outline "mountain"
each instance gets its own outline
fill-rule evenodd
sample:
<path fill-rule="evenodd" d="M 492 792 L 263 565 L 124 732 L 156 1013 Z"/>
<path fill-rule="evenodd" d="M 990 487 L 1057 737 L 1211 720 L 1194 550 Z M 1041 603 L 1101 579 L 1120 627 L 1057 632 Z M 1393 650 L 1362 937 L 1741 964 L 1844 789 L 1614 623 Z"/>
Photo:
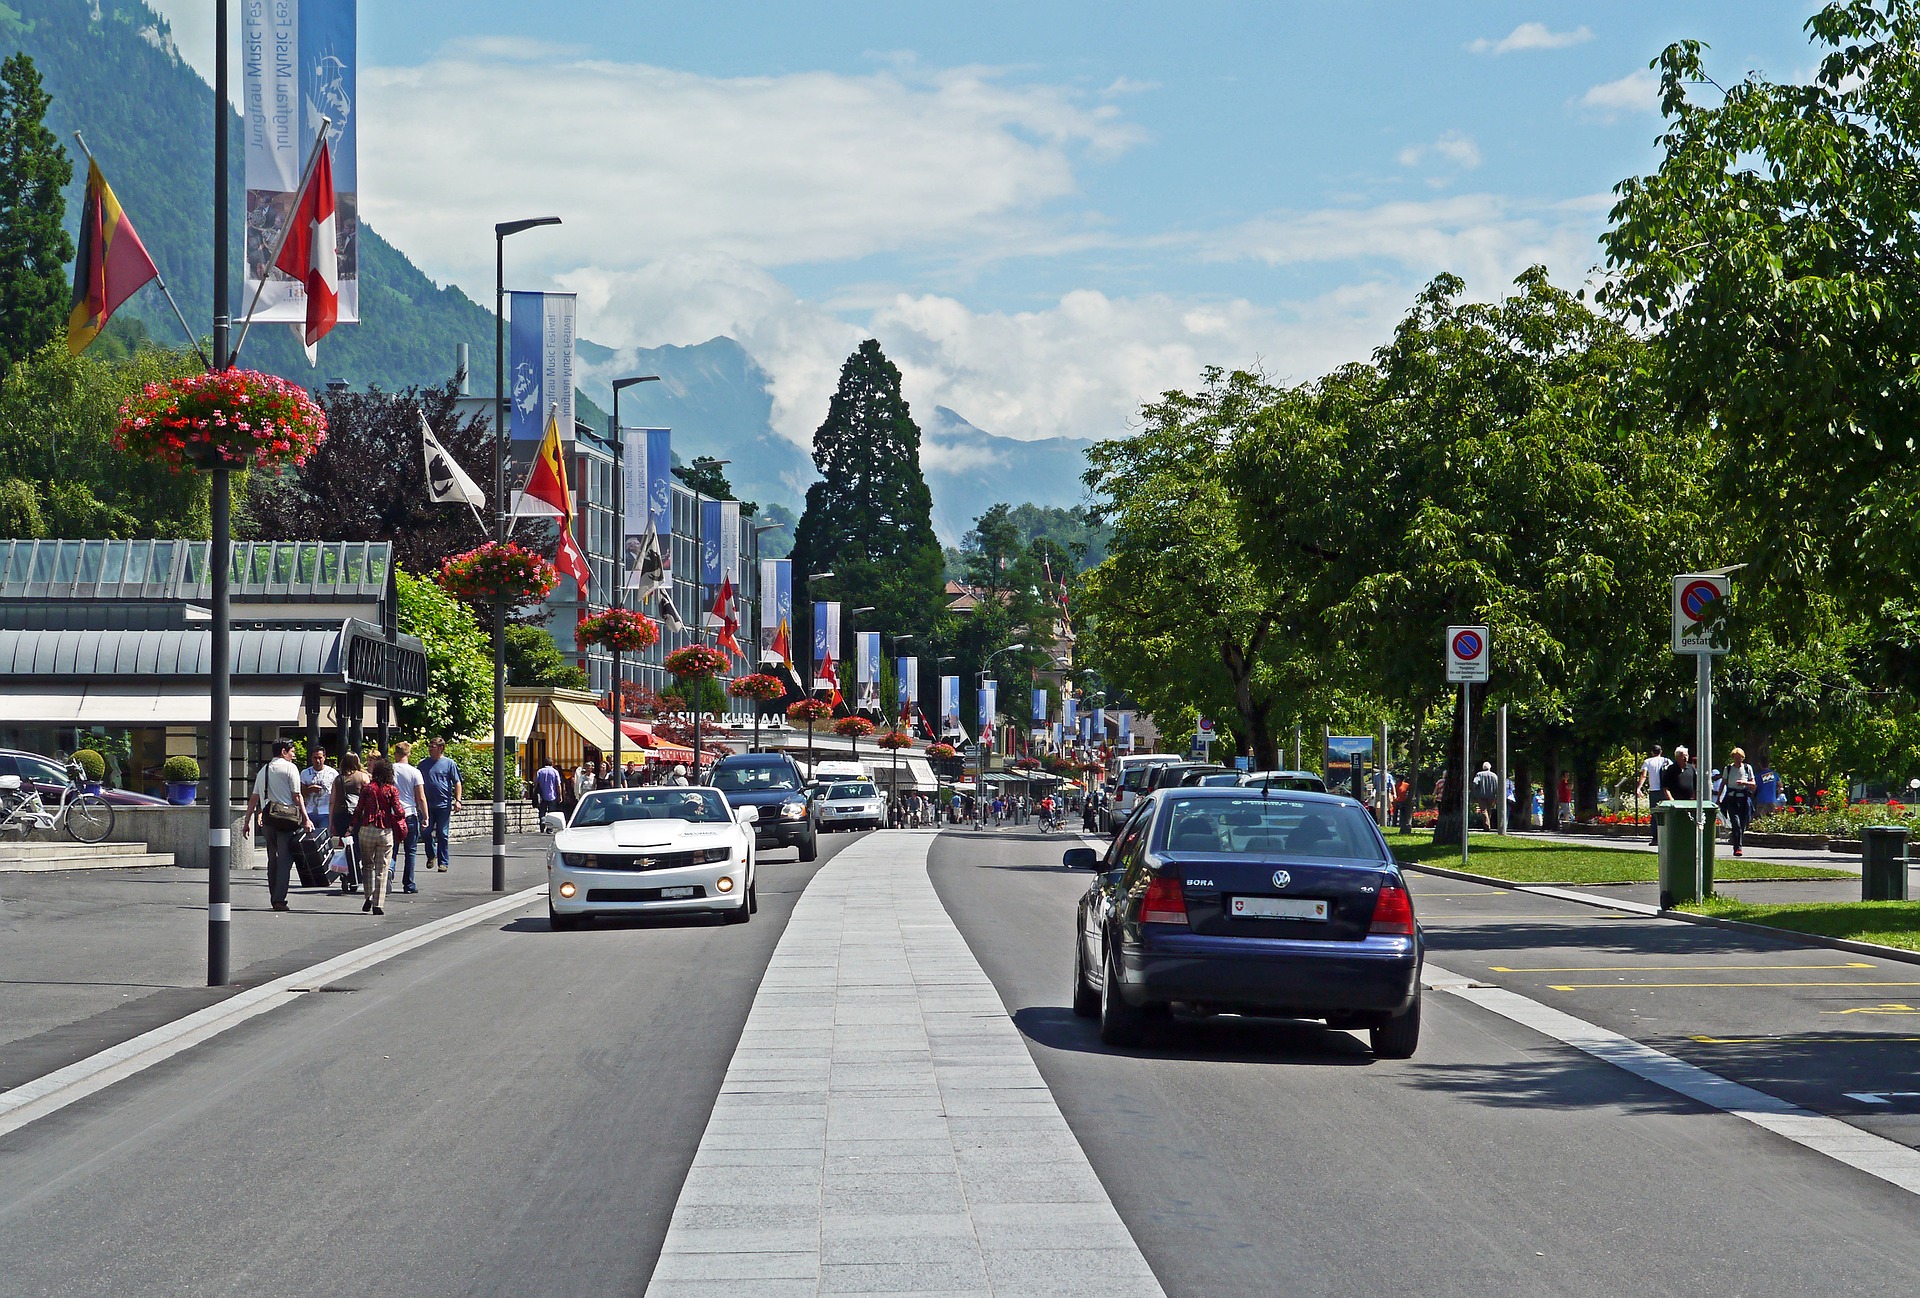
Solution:
<path fill-rule="evenodd" d="M 923 422 L 922 464 L 934 501 L 934 525 L 944 544 L 955 544 L 987 508 L 996 503 L 1030 503 L 1041 506 L 1070 507 L 1081 504 L 1085 492 L 1079 477 L 1086 469 L 1085 451 L 1094 443 L 1088 439 L 1050 438 L 1025 441 L 1001 437 L 984 431 L 945 406 L 937 406 Z"/>

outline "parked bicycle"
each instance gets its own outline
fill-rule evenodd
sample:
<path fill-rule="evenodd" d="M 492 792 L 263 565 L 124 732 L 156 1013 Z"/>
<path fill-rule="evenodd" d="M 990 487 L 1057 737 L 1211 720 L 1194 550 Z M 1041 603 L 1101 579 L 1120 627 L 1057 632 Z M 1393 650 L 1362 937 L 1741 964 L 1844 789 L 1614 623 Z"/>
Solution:
<path fill-rule="evenodd" d="M 86 844 L 100 843 L 111 833 L 114 821 L 114 808 L 104 798 L 83 790 L 84 771 L 77 762 L 69 761 L 67 768 L 68 782 L 56 806 L 49 809 L 35 784 L 24 783 L 19 775 L 0 776 L 0 834 L 11 832 L 24 836 L 34 830 L 65 830 L 73 839 Z"/>

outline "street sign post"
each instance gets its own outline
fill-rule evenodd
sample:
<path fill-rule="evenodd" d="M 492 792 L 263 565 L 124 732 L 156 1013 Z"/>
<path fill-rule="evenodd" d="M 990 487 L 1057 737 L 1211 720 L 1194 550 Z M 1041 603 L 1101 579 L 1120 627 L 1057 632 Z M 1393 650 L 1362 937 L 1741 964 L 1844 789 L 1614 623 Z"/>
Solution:
<path fill-rule="evenodd" d="M 1713 847 L 1707 816 L 1700 808 L 1711 801 L 1712 737 L 1712 657 L 1729 651 L 1727 616 L 1733 568 L 1714 572 L 1678 574 L 1673 579 L 1672 608 L 1672 652 L 1695 655 L 1697 669 L 1695 780 L 1695 900 L 1704 901 L 1705 856 Z"/>
<path fill-rule="evenodd" d="M 1462 806 L 1462 870 L 1466 869 L 1469 858 L 1469 833 L 1471 822 L 1471 724 L 1470 697 L 1473 684 L 1485 684 L 1490 678 L 1490 631 L 1486 625 L 1448 626 L 1445 638 L 1447 681 L 1461 685 L 1462 761 L 1459 792 Z"/>

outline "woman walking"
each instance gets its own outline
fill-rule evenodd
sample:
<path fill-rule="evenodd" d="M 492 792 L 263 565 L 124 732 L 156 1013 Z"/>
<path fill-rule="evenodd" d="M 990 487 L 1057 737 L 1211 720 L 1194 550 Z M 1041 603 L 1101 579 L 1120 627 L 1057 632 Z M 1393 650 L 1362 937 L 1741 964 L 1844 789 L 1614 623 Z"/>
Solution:
<path fill-rule="evenodd" d="M 383 916 L 387 881 L 386 865 L 391 859 L 394 843 L 407 835 L 407 818 L 396 786 L 393 763 L 381 756 L 372 764 L 371 781 L 361 795 L 352 822 L 364 867 L 361 872 L 367 896 L 362 911 Z"/>
<path fill-rule="evenodd" d="M 340 757 L 337 776 L 331 791 L 330 825 L 339 831 L 337 839 L 346 854 L 347 870 L 341 881 L 342 896 L 359 890 L 359 853 L 352 827 L 359 803 L 370 780 L 359 754 L 347 752 Z"/>
<path fill-rule="evenodd" d="M 1731 751 L 1730 759 L 1723 772 L 1724 794 L 1721 804 L 1728 823 L 1733 856 L 1742 856 L 1744 835 L 1751 818 L 1757 783 L 1753 769 L 1747 764 L 1743 748 L 1736 747 Z"/>

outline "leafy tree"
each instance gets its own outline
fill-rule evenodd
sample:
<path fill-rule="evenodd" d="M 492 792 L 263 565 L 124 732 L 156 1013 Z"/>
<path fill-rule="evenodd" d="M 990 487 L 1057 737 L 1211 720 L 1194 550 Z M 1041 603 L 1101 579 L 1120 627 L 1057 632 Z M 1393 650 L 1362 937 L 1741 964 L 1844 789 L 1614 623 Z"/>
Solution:
<path fill-rule="evenodd" d="M 22 539 L 35 539 L 46 536 L 45 524 L 35 484 L 19 478 L 10 478 L 0 481 L 0 536 Z"/>
<path fill-rule="evenodd" d="M 870 338 L 845 363 L 827 415 L 815 434 L 813 459 L 822 479 L 809 488 L 793 551 L 797 573 L 832 570 L 837 578 L 833 588 L 844 606 L 872 605 L 879 610 L 866 625 L 927 635 L 943 607 L 942 554 L 931 525 L 931 499 L 920 465 L 920 432 L 901 393 L 899 372 Z"/>
<path fill-rule="evenodd" d="M 589 688 L 588 675 L 577 666 L 567 661 L 551 635 L 541 627 L 521 624 L 507 626 L 505 656 L 508 685 L 527 687 L 549 686 L 583 690 Z"/>
<path fill-rule="evenodd" d="M 457 738 L 479 732 L 489 727 L 492 713 L 492 664 L 490 644 L 472 610 L 433 583 L 396 568 L 399 631 L 422 640 L 428 660 L 429 693 L 425 698 L 399 703 L 399 722 L 408 732 Z"/>
<path fill-rule="evenodd" d="M 74 244 L 64 228 L 65 200 L 62 190 L 73 178 L 73 163 L 44 121 L 51 102 L 32 58 L 20 51 L 0 63 L 0 377 L 62 332 L 71 291 L 65 268 L 74 255 Z"/>
<path fill-rule="evenodd" d="M 690 464 L 673 466 L 672 473 L 690 489 L 709 499 L 731 501 L 737 499 L 725 474 L 723 462 L 711 456 L 698 456 Z M 741 502 L 742 516 L 753 516 L 760 508 L 753 502 Z"/>

